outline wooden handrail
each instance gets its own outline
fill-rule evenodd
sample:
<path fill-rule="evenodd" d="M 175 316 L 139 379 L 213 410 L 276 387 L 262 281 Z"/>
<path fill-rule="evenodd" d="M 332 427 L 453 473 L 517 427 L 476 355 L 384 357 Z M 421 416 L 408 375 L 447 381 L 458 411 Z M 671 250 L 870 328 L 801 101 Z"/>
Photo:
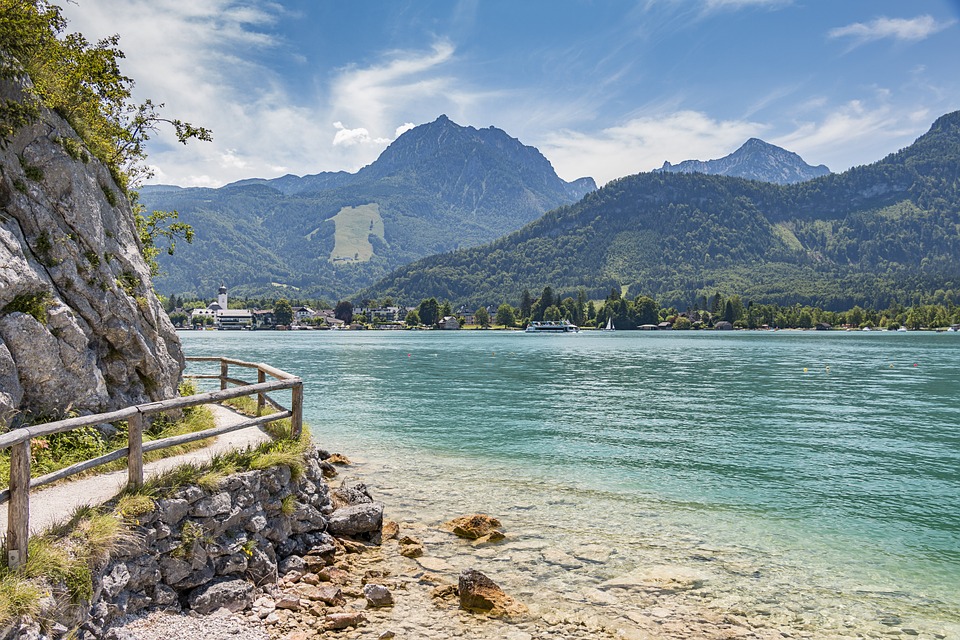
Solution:
<path fill-rule="evenodd" d="M 213 356 L 186 357 L 187 362 L 216 362 L 220 364 L 220 375 L 184 375 L 185 378 L 220 380 L 220 390 L 133 406 L 106 413 L 78 417 L 16 429 L 0 435 L 0 449 L 11 448 L 9 488 L 0 492 L 0 504 L 9 502 L 6 542 L 8 568 L 16 569 L 26 561 L 29 533 L 29 493 L 31 488 L 39 487 L 124 457 L 128 459 L 128 486 L 138 487 L 143 484 L 143 453 L 208 438 L 238 430 L 290 418 L 292 437 L 299 437 L 302 430 L 303 383 L 301 379 L 269 365 Z M 121 420 L 128 422 L 128 446 L 91 460 L 84 461 L 34 479 L 30 479 L 30 439 Z M 143 443 L 143 427 L 146 417 L 164 412 L 220 402 L 229 399 L 257 394 L 257 417 L 235 424 Z M 255 385 L 229 376 L 229 365 L 257 369 L 258 381 Z M 291 389 L 291 407 L 286 409 L 267 394 L 282 389 Z M 261 417 L 265 404 L 269 404 L 279 412 Z M 266 382 L 266 375 L 273 377 L 274 381 Z M 241 385 L 229 389 L 228 384 Z"/>

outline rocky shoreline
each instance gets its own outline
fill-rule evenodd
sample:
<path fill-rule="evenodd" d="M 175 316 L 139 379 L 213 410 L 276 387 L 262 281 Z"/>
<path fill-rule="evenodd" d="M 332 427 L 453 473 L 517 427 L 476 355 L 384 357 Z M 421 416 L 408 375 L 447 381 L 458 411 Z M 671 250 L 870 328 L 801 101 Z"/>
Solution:
<path fill-rule="evenodd" d="M 440 522 L 423 520 L 424 515 L 401 509 L 397 521 L 382 519 L 383 507 L 366 487 L 363 476 L 342 480 L 320 480 L 306 503 L 323 515 L 324 524 L 308 507 L 297 507 L 291 527 L 304 527 L 314 519 L 325 531 L 292 533 L 293 545 L 270 533 L 284 553 L 263 564 L 268 570 L 255 585 L 238 574 L 214 578 L 209 584 L 187 589 L 165 604 L 114 617 L 98 628 L 87 626 L 89 637 L 113 640 L 166 640 L 176 637 L 210 640 L 309 640 L 316 637 L 366 640 L 396 638 L 505 638 L 509 640 L 613 638 L 636 640 L 659 638 L 695 639 L 866 638 L 913 637 L 943 639 L 947 634 L 910 627 L 894 616 L 883 617 L 873 629 L 866 629 L 854 618 L 825 626 L 818 612 L 778 600 L 762 611 L 744 608 L 737 593 L 727 593 L 710 570 L 694 571 L 682 566 L 646 564 L 620 544 L 572 544 L 564 547 L 530 529 L 516 529 L 492 516 L 474 514 Z M 349 469 L 346 458 L 331 457 L 311 465 L 310 476 L 331 475 Z M 108 570 L 103 589 L 116 591 L 117 570 Z M 200 514 L 217 501 L 199 498 L 191 509 Z M 267 509 L 271 527 L 280 527 Z M 277 495 L 267 500 L 279 509 Z M 363 473 L 362 465 L 345 472 Z M 268 479 L 282 471 L 263 472 Z M 18 637 L 37 639 L 43 636 L 26 634 Z"/>

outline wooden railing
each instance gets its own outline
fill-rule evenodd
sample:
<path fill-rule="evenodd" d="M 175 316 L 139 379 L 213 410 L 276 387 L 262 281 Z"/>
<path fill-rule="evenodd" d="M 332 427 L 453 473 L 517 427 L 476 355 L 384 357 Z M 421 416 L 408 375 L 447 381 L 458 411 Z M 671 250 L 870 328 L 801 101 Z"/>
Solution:
<path fill-rule="evenodd" d="M 292 436 L 299 437 L 302 430 L 303 387 L 301 379 L 268 365 L 218 357 L 186 357 L 189 362 L 220 362 L 220 375 L 184 375 L 185 379 L 219 379 L 221 390 L 137 405 L 106 413 L 84 416 L 15 429 L 0 435 L 0 450 L 11 448 L 9 488 L 0 492 L 0 504 L 9 502 L 6 540 L 7 562 L 9 568 L 16 569 L 26 561 L 29 535 L 29 508 L 30 490 L 126 457 L 128 465 L 128 486 L 135 488 L 143 486 L 143 453 L 187 443 L 287 418 L 291 420 Z M 128 446 L 96 458 L 81 462 L 34 479 L 30 479 L 31 439 L 71 431 L 79 428 L 126 420 L 128 427 Z M 257 417 L 234 424 L 143 443 L 144 418 L 161 413 L 257 394 Z M 229 365 L 258 370 L 257 384 L 229 376 Z M 269 397 L 269 392 L 291 389 L 291 408 L 287 409 Z M 270 404 L 277 412 L 262 416 L 265 404 Z M 267 375 L 276 379 L 267 383 Z"/>

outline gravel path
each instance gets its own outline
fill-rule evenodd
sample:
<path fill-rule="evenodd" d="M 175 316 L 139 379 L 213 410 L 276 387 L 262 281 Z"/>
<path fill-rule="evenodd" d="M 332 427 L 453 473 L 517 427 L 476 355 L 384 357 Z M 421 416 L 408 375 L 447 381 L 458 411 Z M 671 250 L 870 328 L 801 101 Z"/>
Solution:
<path fill-rule="evenodd" d="M 207 616 L 199 616 L 179 613 L 153 612 L 149 614 L 127 618 L 107 632 L 105 637 L 109 640 L 187 640 L 191 639 L 214 640 L 268 640 L 269 636 L 263 629 L 233 614 L 224 610 Z"/>
<path fill-rule="evenodd" d="M 65 482 L 30 493 L 30 524 L 31 534 L 42 531 L 55 523 L 66 520 L 80 506 L 102 503 L 116 495 L 126 484 L 128 473 L 124 470 Z M 258 444 L 270 438 L 261 429 L 252 427 L 219 436 L 213 445 L 181 455 L 145 464 L 144 472 L 147 477 L 186 463 L 200 463 L 208 461 L 214 454 Z M 218 426 L 239 422 L 248 418 L 219 405 L 208 405 L 213 412 Z M 7 529 L 7 503 L 0 505 L 0 537 L 4 537 Z"/>

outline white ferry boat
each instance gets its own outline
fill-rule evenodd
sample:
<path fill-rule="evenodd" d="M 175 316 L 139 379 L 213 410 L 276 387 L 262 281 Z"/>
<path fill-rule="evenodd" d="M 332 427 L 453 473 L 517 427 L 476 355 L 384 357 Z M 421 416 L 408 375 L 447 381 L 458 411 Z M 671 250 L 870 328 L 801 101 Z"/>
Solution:
<path fill-rule="evenodd" d="M 578 333 L 580 328 L 564 320 L 560 321 L 535 321 L 530 323 L 525 330 L 526 333 Z"/>

